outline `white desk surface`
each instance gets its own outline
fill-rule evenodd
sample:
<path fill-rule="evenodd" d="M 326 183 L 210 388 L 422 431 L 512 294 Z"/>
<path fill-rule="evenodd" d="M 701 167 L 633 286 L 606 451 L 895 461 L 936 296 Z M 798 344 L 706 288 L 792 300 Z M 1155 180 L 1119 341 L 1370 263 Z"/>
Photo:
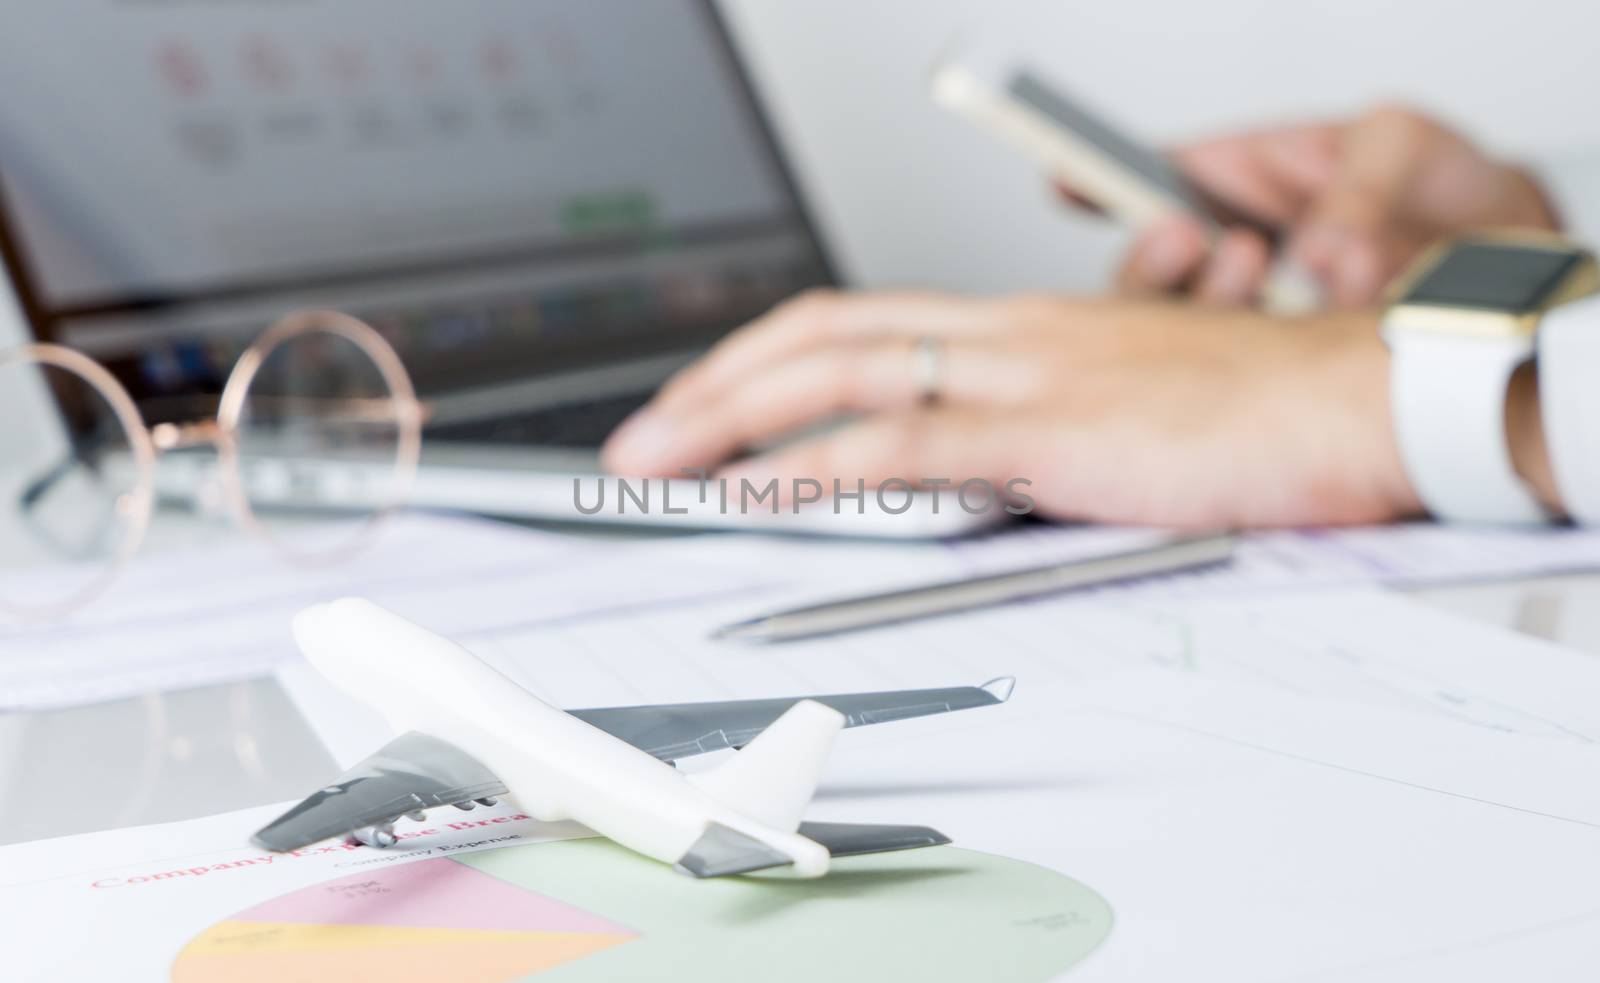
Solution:
<path fill-rule="evenodd" d="M 295 798 L 306 792 L 308 776 L 326 776 L 336 767 L 276 681 L 269 678 L 141 696 L 75 708 L 0 715 L 0 845 L 44 836 L 46 818 L 52 835 L 178 820 Z M 1600 657 L 1600 573 L 1426 589 L 1413 595 L 1458 614 L 1560 642 Z M 164 542 L 193 542 L 194 532 L 177 525 Z M 72 809 L 40 810 L 46 803 L 73 803 Z"/>

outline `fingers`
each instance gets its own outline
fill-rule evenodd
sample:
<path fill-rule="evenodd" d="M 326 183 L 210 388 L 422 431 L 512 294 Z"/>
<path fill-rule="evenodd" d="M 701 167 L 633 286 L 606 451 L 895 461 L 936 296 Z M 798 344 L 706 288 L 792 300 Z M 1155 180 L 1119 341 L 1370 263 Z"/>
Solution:
<path fill-rule="evenodd" d="M 1340 149 L 1338 127 L 1319 124 L 1266 130 L 1203 142 L 1179 150 L 1173 155 L 1180 168 L 1206 192 L 1253 218 L 1285 226 L 1294 223 L 1335 176 Z M 1160 221 L 1141 235 L 1118 273 L 1117 286 L 1121 293 L 1136 295 L 1187 293 L 1206 303 L 1232 305 L 1254 303 L 1258 298 L 1271 262 L 1271 247 L 1256 233 L 1229 228 L 1213 244 L 1199 223 L 1181 216 Z"/>
<path fill-rule="evenodd" d="M 1155 222 L 1141 233 L 1117 274 L 1116 286 L 1119 293 L 1132 296 L 1156 296 L 1180 292 L 1206 261 L 1209 250 L 1206 233 L 1198 222 L 1185 216 L 1174 215 Z"/>
<path fill-rule="evenodd" d="M 1258 234 L 1241 228 L 1222 231 L 1213 248 L 1199 224 L 1183 216 L 1162 220 L 1141 236 L 1117 276 L 1117 286 L 1120 293 L 1135 296 L 1173 294 L 1187 291 L 1202 302 L 1223 305 L 1244 305 L 1256 301 L 1271 264 L 1271 249 Z"/>
<path fill-rule="evenodd" d="M 1297 236 L 1290 249 L 1295 261 L 1323 284 L 1332 303 L 1341 307 L 1366 306 L 1378 298 L 1387 283 L 1411 255 L 1426 244 L 1426 238 L 1394 211 L 1383 194 L 1370 187 L 1342 183 L 1327 194 L 1316 206 L 1316 213 Z"/>
<path fill-rule="evenodd" d="M 1016 441 L 1007 433 L 1004 419 L 989 411 L 964 407 L 906 411 L 876 416 L 827 435 L 734 465 L 720 473 L 732 482 L 747 481 L 759 488 L 777 477 L 781 489 L 797 478 L 812 478 L 830 489 L 835 478 L 846 490 L 854 490 L 859 480 L 870 490 L 894 478 L 921 485 L 933 479 L 946 479 L 958 485 L 970 479 L 985 479 L 998 489 L 1018 474 L 1013 473 Z"/>
<path fill-rule="evenodd" d="M 1312 204 L 1291 248 L 1296 261 L 1322 279 L 1335 303 L 1344 306 L 1364 305 L 1374 300 L 1397 269 L 1427 239 L 1409 221 L 1408 197 L 1421 169 L 1427 165 L 1440 140 L 1451 138 L 1447 131 L 1416 113 L 1387 107 L 1373 112 L 1343 130 L 1337 176 Z"/>
<path fill-rule="evenodd" d="M 1254 136 L 1260 152 L 1262 166 L 1276 178 L 1280 185 L 1291 192 L 1301 208 L 1336 177 L 1339 159 L 1341 128 L 1334 124 L 1316 124 L 1260 132 Z"/>
<path fill-rule="evenodd" d="M 601 457 L 608 470 L 629 474 L 676 474 L 680 469 L 714 466 L 749 446 L 767 441 L 803 426 L 843 414 L 913 409 L 924 396 L 912 365 L 912 342 L 892 340 L 860 344 L 847 344 L 802 353 L 736 381 L 707 400 L 646 407 L 607 441 Z M 1036 364 L 997 349 L 968 342 L 945 341 L 938 381 L 940 399 L 948 403 L 1008 405 L 1037 389 L 1042 378 Z"/>
<path fill-rule="evenodd" d="M 1271 263 L 1271 249 L 1257 233 L 1241 229 L 1229 229 L 1222 233 L 1209 261 L 1194 285 L 1194 296 L 1202 302 L 1223 305 L 1241 305 L 1254 303 L 1259 296 Z"/>
<path fill-rule="evenodd" d="M 705 400 L 736 381 L 803 351 L 837 342 L 921 336 L 948 337 L 975 333 L 995 323 L 993 305 L 985 301 L 931 293 L 873 293 L 850 295 L 821 291 L 807 293 L 784 303 L 717 344 L 708 355 L 670 380 L 656 397 L 655 406 L 671 407 Z"/>
<path fill-rule="evenodd" d="M 1198 143 L 1180 150 L 1174 156 L 1182 170 L 1201 187 L 1222 201 L 1258 219 L 1285 226 L 1296 220 L 1314 195 L 1332 179 L 1338 157 L 1338 128 L 1320 124 L 1257 131 Z"/>

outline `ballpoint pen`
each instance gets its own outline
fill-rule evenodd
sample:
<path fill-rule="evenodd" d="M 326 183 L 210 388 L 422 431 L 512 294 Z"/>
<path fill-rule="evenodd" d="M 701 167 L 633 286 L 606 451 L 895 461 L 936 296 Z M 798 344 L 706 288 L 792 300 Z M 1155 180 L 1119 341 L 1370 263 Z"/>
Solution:
<path fill-rule="evenodd" d="M 711 634 L 714 639 L 753 642 L 776 642 L 841 632 L 969 610 L 1032 597 L 1112 584 L 1154 575 L 1194 569 L 1230 562 L 1238 539 L 1231 532 L 1179 538 L 1147 548 L 947 582 L 943 582 L 795 608 L 724 626 Z"/>

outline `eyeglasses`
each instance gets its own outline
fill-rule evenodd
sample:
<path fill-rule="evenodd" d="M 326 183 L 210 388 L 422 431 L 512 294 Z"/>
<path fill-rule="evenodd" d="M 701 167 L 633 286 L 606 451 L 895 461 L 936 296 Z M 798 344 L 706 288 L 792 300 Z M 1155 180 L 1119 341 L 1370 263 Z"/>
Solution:
<path fill-rule="evenodd" d="M 157 456 L 211 447 L 217 459 L 213 498 L 251 532 L 273 542 L 290 561 L 305 564 L 334 563 L 364 546 L 384 517 L 404 502 L 416 472 L 425 410 L 398 355 L 376 330 L 352 317 L 331 311 L 299 311 L 274 324 L 238 357 L 220 392 L 214 417 L 148 427 L 128 391 L 107 368 L 78 351 L 52 343 L 33 343 L 0 352 L 0 416 L 14 422 L 0 433 L 0 616 L 16 619 L 49 618 L 74 610 L 102 592 L 144 539 L 156 496 Z M 294 499 L 295 462 L 309 459 L 346 464 L 369 479 L 358 500 L 368 503 L 350 522 L 315 525 L 316 532 L 285 535 L 277 519 Z"/>

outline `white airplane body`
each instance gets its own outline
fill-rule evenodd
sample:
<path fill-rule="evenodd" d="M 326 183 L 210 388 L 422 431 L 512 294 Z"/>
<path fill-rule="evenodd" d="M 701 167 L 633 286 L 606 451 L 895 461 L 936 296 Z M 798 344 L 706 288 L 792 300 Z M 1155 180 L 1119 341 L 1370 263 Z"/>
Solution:
<path fill-rule="evenodd" d="M 930 703 L 891 703 L 889 710 L 847 714 L 810 698 L 795 701 L 748 739 L 724 725 L 690 722 L 695 739 L 662 748 L 636 732 L 644 714 L 655 731 L 666 721 L 682 730 L 687 712 L 703 709 L 716 720 L 770 701 L 568 712 L 544 702 L 460 646 L 362 599 L 349 598 L 305 609 L 294 621 L 294 637 L 310 663 L 346 694 L 379 710 L 401 736 L 341 783 L 326 787 L 257 834 L 255 841 L 278 851 L 323 838 L 343 824 L 345 831 L 449 802 L 465 807 L 484 790 L 512 795 L 526 813 L 542 821 L 574 820 L 621 845 L 700 877 L 789 865 L 798 877 L 826 874 L 831 856 L 949 842 L 926 827 L 878 827 L 801 823 L 836 735 L 845 726 L 1001 702 L 1009 692 L 996 697 L 992 687 L 834 697 L 848 707 L 868 697 L 922 697 Z M 716 768 L 692 774 L 680 772 L 670 761 L 719 746 L 742 748 Z M 392 829 L 383 824 L 361 840 L 380 846 L 393 842 Z M 799 832 L 804 828 L 827 834 L 831 847 Z M 380 796 L 358 795 L 365 782 L 384 790 Z M 436 763 L 409 764 L 407 758 L 437 759 Z"/>

